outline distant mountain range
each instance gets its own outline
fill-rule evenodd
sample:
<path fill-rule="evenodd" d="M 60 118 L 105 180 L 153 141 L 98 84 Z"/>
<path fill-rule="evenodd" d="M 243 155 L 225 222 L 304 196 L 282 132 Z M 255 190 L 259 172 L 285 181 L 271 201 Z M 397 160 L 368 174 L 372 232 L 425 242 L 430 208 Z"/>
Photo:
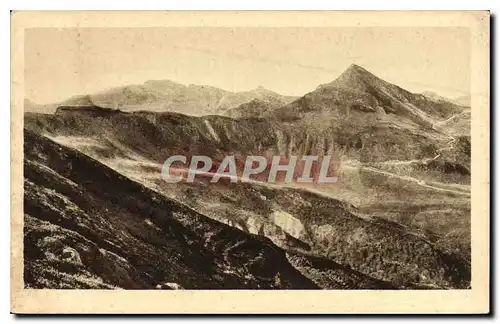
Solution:
<path fill-rule="evenodd" d="M 235 118 L 248 117 L 255 117 L 272 111 L 294 101 L 299 98 L 292 96 L 285 96 L 264 88 L 260 86 L 253 90 L 241 92 L 233 92 L 210 86 L 202 85 L 184 85 L 168 80 L 151 80 L 141 84 L 124 86 L 115 88 L 98 93 L 76 96 L 58 103 L 41 105 L 26 99 L 24 107 L 26 111 L 31 112 L 54 113 L 58 106 L 96 106 L 131 111 L 145 110 L 159 112 L 177 112 L 195 116 L 210 115 L 224 115 Z M 344 89 L 343 93 L 337 93 L 338 101 L 355 91 L 363 97 L 357 99 L 375 102 L 386 111 L 394 107 L 384 106 L 384 102 L 389 95 L 398 100 L 409 101 L 413 104 L 417 104 L 422 112 L 445 117 L 454 110 L 446 107 L 449 103 L 464 106 L 470 106 L 470 96 L 465 96 L 453 99 L 449 99 L 428 91 L 421 94 L 414 94 L 383 81 L 361 67 L 353 64 L 340 77 L 328 84 L 322 85 L 312 94 L 324 91 L 328 89 Z"/>
<path fill-rule="evenodd" d="M 196 85 L 187 86 L 167 80 L 153 80 L 137 85 L 131 85 L 115 88 L 95 94 L 76 96 L 62 102 L 45 105 L 40 105 L 25 99 L 25 111 L 49 113 L 54 113 L 58 106 L 97 106 L 118 109 L 125 111 L 136 111 L 143 110 L 159 112 L 177 112 L 195 116 L 208 115 L 222 115 L 229 110 L 252 100 L 258 100 L 267 104 L 271 107 L 279 107 L 296 99 L 296 97 L 281 95 L 260 86 L 253 90 L 242 92 L 232 92 L 210 86 Z"/>
<path fill-rule="evenodd" d="M 462 106 L 466 106 L 470 107 L 471 103 L 470 104 L 471 98 L 469 95 L 461 96 L 453 98 L 449 98 L 441 96 L 434 92 L 430 91 L 426 91 L 422 93 L 422 94 L 432 99 L 437 100 L 454 103 L 455 104 Z"/>

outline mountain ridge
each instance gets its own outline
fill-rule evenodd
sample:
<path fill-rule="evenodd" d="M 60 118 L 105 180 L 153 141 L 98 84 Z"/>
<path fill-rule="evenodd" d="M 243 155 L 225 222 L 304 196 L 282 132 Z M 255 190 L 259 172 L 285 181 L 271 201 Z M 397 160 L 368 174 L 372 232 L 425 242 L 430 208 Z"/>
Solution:
<path fill-rule="evenodd" d="M 186 85 L 169 80 L 149 80 L 143 83 L 112 88 L 92 94 L 77 95 L 58 103 L 53 104 L 39 105 L 29 101 L 25 101 L 25 110 L 32 112 L 54 113 L 58 106 L 92 106 L 92 105 L 129 111 L 146 110 L 161 112 L 167 111 L 184 113 L 191 115 L 197 115 L 224 114 L 228 110 L 253 99 L 257 99 L 268 102 L 272 105 L 282 105 L 296 98 L 282 95 L 261 86 L 247 91 L 234 92 L 207 85 L 196 85 L 192 84 Z"/>

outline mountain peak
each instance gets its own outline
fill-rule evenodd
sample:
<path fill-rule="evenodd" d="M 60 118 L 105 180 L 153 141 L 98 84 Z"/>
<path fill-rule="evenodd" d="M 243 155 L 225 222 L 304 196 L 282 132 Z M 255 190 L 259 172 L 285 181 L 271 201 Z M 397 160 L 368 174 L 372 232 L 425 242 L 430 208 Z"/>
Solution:
<path fill-rule="evenodd" d="M 358 89 L 366 84 L 373 84 L 382 82 L 385 83 L 385 82 L 364 68 L 360 66 L 355 64 L 351 64 L 340 76 L 328 85 L 338 87 L 345 88 L 349 88 Z"/>
<path fill-rule="evenodd" d="M 348 71 L 350 70 L 355 71 L 363 71 L 368 72 L 367 70 L 360 66 L 354 63 L 353 63 L 345 70 Z"/>
<path fill-rule="evenodd" d="M 344 75 L 344 74 L 351 75 L 365 75 L 369 77 L 376 77 L 375 75 L 364 68 L 356 64 L 352 64 L 341 74 Z"/>

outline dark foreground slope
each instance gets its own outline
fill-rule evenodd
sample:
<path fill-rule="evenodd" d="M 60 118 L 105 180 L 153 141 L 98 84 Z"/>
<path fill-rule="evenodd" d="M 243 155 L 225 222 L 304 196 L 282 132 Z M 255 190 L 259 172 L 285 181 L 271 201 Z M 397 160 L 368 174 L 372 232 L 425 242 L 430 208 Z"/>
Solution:
<path fill-rule="evenodd" d="M 333 262 L 330 267 L 336 271 L 330 277 L 322 264 L 322 271 L 327 284 L 319 286 L 306 277 L 289 263 L 286 253 L 265 237 L 249 234 L 206 217 L 127 178 L 77 151 L 61 146 L 42 136 L 25 131 L 24 198 L 25 227 L 24 232 L 24 285 L 29 288 L 105 288 L 150 289 L 160 286 L 180 286 L 187 289 L 227 289 L 236 288 L 259 289 L 282 288 L 287 289 L 352 288 L 377 289 L 394 287 L 389 284 L 352 271 Z"/>

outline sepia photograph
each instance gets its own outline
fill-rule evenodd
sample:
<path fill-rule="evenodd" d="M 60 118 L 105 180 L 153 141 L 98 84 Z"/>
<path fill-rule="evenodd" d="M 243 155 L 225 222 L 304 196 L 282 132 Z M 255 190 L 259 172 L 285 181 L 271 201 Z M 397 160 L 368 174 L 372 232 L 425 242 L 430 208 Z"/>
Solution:
<path fill-rule="evenodd" d="M 337 300 L 350 291 L 366 294 L 435 293 L 459 292 L 474 297 L 473 289 L 482 289 L 483 309 L 488 308 L 489 134 L 489 12 L 393 13 L 384 25 L 384 13 L 283 13 L 284 23 L 303 15 L 304 24 L 270 24 L 271 13 L 219 13 L 226 24 L 209 23 L 218 13 L 199 13 L 202 23 L 185 13 L 169 13 L 156 24 L 116 26 L 99 25 L 98 15 L 119 18 L 118 12 L 73 15 L 63 12 L 20 14 L 18 24 L 22 31 L 14 75 L 19 77 L 13 107 L 13 141 L 18 172 L 13 171 L 18 206 L 12 214 L 14 262 L 20 290 L 28 295 L 51 293 L 90 292 L 123 291 L 167 294 L 200 291 L 261 294 L 281 290 L 299 297 L 319 290 L 334 291 Z M 436 23 L 404 23 L 406 15 L 424 19 L 438 18 Z M 122 13 L 146 19 L 149 13 Z M 337 16 L 353 23 L 338 25 Z M 476 285 L 472 273 L 485 282 Z M 76 22 L 55 27 L 62 21 Z"/>

